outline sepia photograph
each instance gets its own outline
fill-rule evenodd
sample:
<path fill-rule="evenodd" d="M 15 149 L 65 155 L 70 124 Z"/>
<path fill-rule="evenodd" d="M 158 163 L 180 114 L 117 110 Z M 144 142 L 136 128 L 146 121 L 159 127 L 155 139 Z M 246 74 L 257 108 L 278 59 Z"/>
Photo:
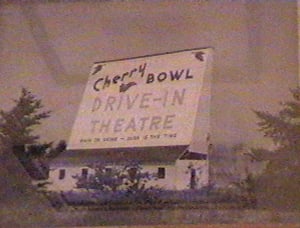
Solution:
<path fill-rule="evenodd" d="M 276 227 L 283 226 L 298 227 L 300 223 L 300 59 L 300 0 L 235 0 L 148 0 L 2 0 L 0 4 L 0 124 L 0 227 L 197 227 L 201 226 L 218 227 Z"/>

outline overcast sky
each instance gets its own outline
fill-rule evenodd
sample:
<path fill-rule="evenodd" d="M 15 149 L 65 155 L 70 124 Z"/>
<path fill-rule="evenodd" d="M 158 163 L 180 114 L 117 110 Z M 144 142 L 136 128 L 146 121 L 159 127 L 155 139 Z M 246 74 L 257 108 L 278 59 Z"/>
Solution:
<path fill-rule="evenodd" d="M 219 143 L 234 143 L 254 139 L 255 118 L 251 113 L 250 108 L 264 108 L 275 110 L 274 105 L 269 104 L 272 99 L 275 103 L 288 95 L 287 89 L 297 83 L 297 40 L 296 3 L 292 1 L 280 1 L 257 3 L 244 3 L 248 1 L 102 1 L 76 1 L 64 2 L 54 1 L 53 3 L 17 4 L 2 4 L 0 10 L 1 24 L 0 57 L 1 108 L 8 109 L 12 106 L 11 99 L 19 97 L 20 88 L 24 86 L 41 98 L 48 109 L 53 110 L 52 117 L 38 130 L 44 140 L 68 139 L 75 116 L 92 63 L 98 61 L 131 57 L 193 48 L 210 46 L 215 48 L 213 79 L 212 122 Z"/>

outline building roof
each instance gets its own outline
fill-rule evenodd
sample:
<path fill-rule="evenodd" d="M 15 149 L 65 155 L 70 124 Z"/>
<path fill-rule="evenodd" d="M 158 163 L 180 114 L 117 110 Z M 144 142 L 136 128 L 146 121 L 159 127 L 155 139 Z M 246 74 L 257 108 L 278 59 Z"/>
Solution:
<path fill-rule="evenodd" d="M 179 160 L 207 160 L 207 154 L 200 153 L 196 152 L 192 152 L 188 150 L 187 150 L 180 156 Z"/>
<path fill-rule="evenodd" d="M 148 147 L 121 148 L 95 149 L 73 150 L 68 150 L 60 154 L 57 158 L 53 159 L 50 165 L 52 167 L 81 166 L 85 166 L 100 162 L 100 163 L 121 165 L 126 164 L 130 162 L 137 162 L 141 164 L 174 164 L 177 159 L 186 151 L 188 145 L 181 145 L 179 146 L 170 146 Z"/>

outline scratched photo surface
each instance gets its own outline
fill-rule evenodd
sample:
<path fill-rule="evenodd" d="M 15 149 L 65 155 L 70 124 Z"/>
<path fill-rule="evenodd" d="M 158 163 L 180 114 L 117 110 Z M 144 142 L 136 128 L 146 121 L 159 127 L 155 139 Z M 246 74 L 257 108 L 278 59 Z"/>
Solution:
<path fill-rule="evenodd" d="M 295 186 L 283 188 L 298 178 L 294 173 L 277 175 L 255 182 L 257 177 L 264 175 L 267 165 L 266 160 L 258 162 L 250 156 L 245 156 L 255 148 L 276 149 L 271 137 L 265 137 L 258 124 L 259 120 L 254 111 L 263 111 L 276 114 L 283 109 L 279 102 L 294 101 L 292 91 L 299 84 L 298 67 L 298 40 L 297 1 L 183 1 L 179 0 L 139 1 L 83 1 L 77 0 L 37 1 L 5 0 L 0 3 L 0 100 L 0 147 L 1 151 L 0 226 L 29 227 L 67 226 L 170 225 L 237 223 L 299 223 L 299 209 L 296 205 L 300 198 Z M 28 120 L 29 116 L 23 115 L 22 121 L 14 115 L 20 114 L 14 108 L 19 98 L 28 92 L 42 101 L 41 111 L 52 111 L 28 134 L 40 136 L 34 141 L 18 141 L 21 131 L 17 129 Z M 36 169 L 44 175 L 31 171 Z M 280 196 L 275 199 L 269 195 Z"/>

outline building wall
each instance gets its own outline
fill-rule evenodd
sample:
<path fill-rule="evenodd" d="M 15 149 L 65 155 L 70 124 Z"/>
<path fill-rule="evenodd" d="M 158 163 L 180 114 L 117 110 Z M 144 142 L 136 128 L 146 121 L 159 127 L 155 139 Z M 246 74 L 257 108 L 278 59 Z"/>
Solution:
<path fill-rule="evenodd" d="M 151 174 L 157 174 L 158 170 L 158 168 L 164 168 L 165 170 L 165 177 L 163 178 L 154 178 L 149 181 L 146 183 L 146 187 L 153 187 L 165 189 L 176 189 L 176 177 L 177 179 L 176 173 L 176 169 L 174 165 L 146 165 L 148 166 L 144 166 L 143 170 L 144 172 L 148 172 Z"/>
<path fill-rule="evenodd" d="M 191 169 L 195 169 L 195 188 L 200 188 L 208 184 L 208 169 L 207 162 L 203 161 L 196 161 L 178 160 L 175 165 L 145 165 L 142 169 L 141 173 L 149 173 L 151 177 L 145 184 L 146 188 L 154 187 L 155 188 L 169 190 L 182 190 L 191 188 L 190 184 L 191 176 Z M 82 169 L 88 169 L 88 175 L 94 174 L 94 170 L 85 166 L 79 167 L 63 167 L 51 168 L 48 181 L 52 183 L 51 185 L 47 186 L 49 191 L 67 191 L 76 190 L 76 183 L 77 181 L 74 177 L 82 174 Z M 160 178 L 158 174 L 158 169 L 160 168 L 164 169 L 164 175 Z M 65 170 L 65 174 L 63 178 L 59 180 L 60 172 L 61 170 Z M 120 189 L 126 188 L 126 185 L 120 187 Z"/>
<path fill-rule="evenodd" d="M 207 186 L 209 182 L 208 169 L 208 162 L 203 160 L 177 160 L 176 163 L 176 190 L 180 190 L 189 189 L 191 188 L 191 174 L 192 170 L 195 170 L 195 189 L 199 189 L 202 187 Z"/>
<path fill-rule="evenodd" d="M 48 181 L 52 183 L 47 186 L 48 191 L 66 191 L 75 190 L 76 188 L 76 184 L 77 180 L 73 177 L 77 175 L 81 175 L 82 169 L 88 169 L 88 174 L 93 174 L 94 170 L 84 166 L 80 167 L 63 167 L 51 168 L 50 171 Z M 59 179 L 60 171 L 61 170 L 65 170 L 65 175 L 63 179 Z"/>
<path fill-rule="evenodd" d="M 162 165 L 144 166 L 143 171 L 151 173 L 157 173 L 159 167 L 165 168 L 165 178 L 160 179 L 158 178 L 153 179 L 147 183 L 146 188 L 151 186 L 171 190 L 183 190 L 191 188 L 190 181 L 191 183 L 191 170 L 194 169 L 195 171 L 195 189 L 198 189 L 207 185 L 208 183 L 208 165 L 207 161 L 193 160 L 177 160 L 175 165 Z"/>

